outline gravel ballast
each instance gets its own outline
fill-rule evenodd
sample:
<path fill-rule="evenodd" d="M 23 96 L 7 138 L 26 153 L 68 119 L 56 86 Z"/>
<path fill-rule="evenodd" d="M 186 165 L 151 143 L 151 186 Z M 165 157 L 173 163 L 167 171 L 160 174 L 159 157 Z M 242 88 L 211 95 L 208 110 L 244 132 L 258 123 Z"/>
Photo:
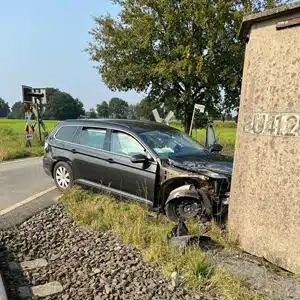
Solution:
<path fill-rule="evenodd" d="M 33 217 L 18 227 L 4 231 L 0 231 L 0 267 L 3 273 L 10 299 L 18 299 L 18 288 L 26 285 L 31 287 L 46 284 L 52 282 L 59 282 L 63 287 L 63 292 L 57 295 L 47 296 L 45 299 L 163 299 L 207 299 L 199 293 L 179 287 L 174 287 L 171 278 L 165 278 L 158 268 L 144 261 L 140 253 L 137 249 L 126 245 L 110 231 L 104 231 L 92 232 L 82 226 L 78 226 L 66 212 L 62 203 L 53 206 Z M 22 262 L 44 258 L 49 264 L 36 269 L 24 271 L 11 271 L 8 266 L 11 261 Z"/>

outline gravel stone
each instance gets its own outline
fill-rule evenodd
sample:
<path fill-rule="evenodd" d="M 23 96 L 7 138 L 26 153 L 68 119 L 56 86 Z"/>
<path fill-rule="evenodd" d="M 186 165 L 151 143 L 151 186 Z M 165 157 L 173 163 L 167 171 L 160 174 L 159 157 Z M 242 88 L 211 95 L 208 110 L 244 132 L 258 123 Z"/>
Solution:
<path fill-rule="evenodd" d="M 30 287 L 44 285 L 54 281 L 60 283 L 62 292 L 54 296 L 48 296 L 44 299 L 56 299 L 60 300 L 77 299 L 146 299 L 171 300 L 186 299 L 207 299 L 198 297 L 199 291 L 188 290 L 178 286 L 178 281 L 174 287 L 171 278 L 165 278 L 157 267 L 145 262 L 138 250 L 125 244 L 110 231 L 103 231 L 93 232 L 82 226 L 77 225 L 75 221 L 67 214 L 63 204 L 59 203 L 41 212 L 17 227 L 0 232 L 0 265 L 7 287 L 9 299 L 19 299 L 18 287 Z M 44 258 L 49 264 L 24 272 L 20 270 L 10 270 L 8 266 L 9 262 L 19 263 Z"/>

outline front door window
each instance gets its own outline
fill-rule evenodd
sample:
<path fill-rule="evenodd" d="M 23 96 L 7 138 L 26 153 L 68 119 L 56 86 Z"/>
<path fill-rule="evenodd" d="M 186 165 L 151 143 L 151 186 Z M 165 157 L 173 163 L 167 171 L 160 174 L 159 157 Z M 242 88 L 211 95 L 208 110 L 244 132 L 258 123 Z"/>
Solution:
<path fill-rule="evenodd" d="M 132 156 L 138 154 L 146 154 L 144 147 L 136 140 L 131 136 L 125 133 L 119 132 L 112 132 L 111 141 L 111 152 L 112 152 L 128 156 Z"/>

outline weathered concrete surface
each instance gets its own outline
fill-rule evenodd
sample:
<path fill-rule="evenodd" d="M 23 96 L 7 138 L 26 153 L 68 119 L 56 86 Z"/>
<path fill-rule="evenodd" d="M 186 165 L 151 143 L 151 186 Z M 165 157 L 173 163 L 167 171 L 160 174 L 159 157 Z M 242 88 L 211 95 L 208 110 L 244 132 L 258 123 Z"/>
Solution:
<path fill-rule="evenodd" d="M 21 298 L 28 299 L 34 296 L 39 297 L 44 297 L 51 296 L 62 293 L 63 292 L 63 288 L 61 284 L 59 282 L 55 281 L 53 282 L 47 283 L 45 284 L 32 287 L 27 286 L 19 287 L 18 289 L 19 297 Z"/>
<path fill-rule="evenodd" d="M 262 21 L 279 16 L 280 17 L 284 15 L 288 15 L 297 11 L 298 13 L 300 10 L 300 2 L 295 2 L 297 3 L 291 3 L 286 5 L 282 5 L 272 9 L 268 9 L 260 13 L 255 14 L 244 17 L 240 32 L 240 37 L 244 37 L 247 35 L 250 28 L 253 23 L 261 22 Z"/>
<path fill-rule="evenodd" d="M 18 271 L 21 270 L 26 271 L 44 267 L 48 265 L 48 262 L 44 259 L 34 259 L 36 260 L 31 260 L 22 262 L 20 263 L 13 261 L 9 263 L 9 266 L 10 270 L 14 271 Z"/>
<path fill-rule="evenodd" d="M 34 259 L 36 260 L 26 261 L 20 263 L 22 270 L 26 271 L 27 270 L 32 270 L 38 268 L 44 267 L 48 265 L 48 262 L 44 259 Z"/>
<path fill-rule="evenodd" d="M 32 294 L 35 296 L 44 297 L 57 294 L 62 292 L 63 290 L 63 289 L 62 285 L 58 282 L 54 281 L 56 282 L 51 282 L 46 284 L 33 287 L 32 288 Z"/>
<path fill-rule="evenodd" d="M 276 23 L 292 17 L 299 17 L 300 13 L 296 13 L 262 21 L 252 25 L 250 37 L 246 50 L 236 149 L 229 212 L 229 227 L 232 238 L 237 239 L 241 247 L 248 252 L 265 258 L 282 267 L 298 273 L 300 269 L 300 186 L 299 182 L 300 174 L 300 161 L 299 157 L 300 141 L 300 26 L 293 27 L 281 30 L 276 30 Z"/>

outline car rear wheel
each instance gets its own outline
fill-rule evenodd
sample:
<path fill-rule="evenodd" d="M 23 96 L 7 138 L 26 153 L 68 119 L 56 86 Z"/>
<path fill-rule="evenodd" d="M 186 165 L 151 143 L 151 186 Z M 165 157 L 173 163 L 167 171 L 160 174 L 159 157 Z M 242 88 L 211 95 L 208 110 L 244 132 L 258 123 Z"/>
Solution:
<path fill-rule="evenodd" d="M 57 187 L 60 191 L 64 191 L 73 186 L 74 182 L 73 177 L 73 173 L 71 167 L 65 162 L 59 162 L 55 165 L 54 172 L 54 177 L 55 183 Z"/>

